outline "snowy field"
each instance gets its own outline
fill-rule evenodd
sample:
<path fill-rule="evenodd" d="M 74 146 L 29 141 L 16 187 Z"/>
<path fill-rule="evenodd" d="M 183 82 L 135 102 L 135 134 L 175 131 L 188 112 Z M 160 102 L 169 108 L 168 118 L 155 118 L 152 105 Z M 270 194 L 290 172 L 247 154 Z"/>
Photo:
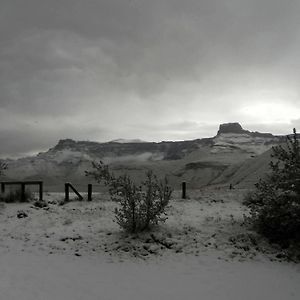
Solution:
<path fill-rule="evenodd" d="M 300 299 L 300 265 L 284 260 L 284 253 L 247 228 L 243 223 L 244 217 L 249 212 L 241 203 L 246 190 L 221 190 L 206 189 L 190 192 L 188 200 L 179 199 L 180 194 L 175 192 L 168 209 L 168 220 L 153 231 L 131 236 L 123 233 L 113 220 L 115 203 L 111 202 L 107 194 L 97 194 L 92 202 L 82 201 L 73 201 L 62 206 L 57 204 L 63 199 L 63 194 L 45 194 L 45 199 L 50 203 L 48 208 L 37 208 L 30 204 L 0 204 L 0 299 L 132 299 L 260 299 Z"/>

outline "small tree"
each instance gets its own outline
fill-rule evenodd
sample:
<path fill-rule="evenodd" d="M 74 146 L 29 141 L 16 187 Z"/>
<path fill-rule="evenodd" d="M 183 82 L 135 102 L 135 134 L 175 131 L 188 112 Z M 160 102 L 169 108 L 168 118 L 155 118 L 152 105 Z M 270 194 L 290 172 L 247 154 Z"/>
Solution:
<path fill-rule="evenodd" d="M 113 173 L 111 173 L 107 165 L 104 165 L 100 160 L 100 163 L 93 163 L 94 172 L 86 172 L 86 175 L 91 176 L 98 182 L 102 182 L 109 187 L 109 192 L 112 200 L 117 201 L 120 205 L 120 207 L 115 209 L 116 222 L 124 229 L 129 232 L 139 232 L 148 229 L 151 225 L 156 224 L 160 221 L 165 221 L 164 215 L 166 206 L 168 205 L 172 192 L 166 179 L 160 182 L 151 170 L 146 173 L 146 180 L 138 186 L 127 174 L 116 177 Z"/>
<path fill-rule="evenodd" d="M 300 241 L 300 147 L 297 133 L 294 128 L 292 136 L 287 136 L 285 147 L 281 145 L 272 148 L 273 152 L 272 155 L 273 161 L 270 162 L 271 174 L 264 180 L 261 179 L 256 185 L 256 190 L 251 196 L 248 203 L 251 208 L 251 219 L 257 227 L 259 231 L 268 237 L 273 241 L 280 243 L 288 247 L 291 242 Z"/>

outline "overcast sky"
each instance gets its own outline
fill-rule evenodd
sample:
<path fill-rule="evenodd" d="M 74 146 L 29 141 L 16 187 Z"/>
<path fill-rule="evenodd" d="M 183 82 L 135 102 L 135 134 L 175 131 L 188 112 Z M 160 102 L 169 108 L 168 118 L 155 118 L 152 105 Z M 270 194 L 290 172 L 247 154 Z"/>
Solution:
<path fill-rule="evenodd" d="M 25 0 L 0 0 L 0 155 L 16 156 L 47 149 L 55 145 L 59 139 L 92 140 L 103 142 L 119 138 L 139 138 L 147 141 L 180 140 L 214 136 L 220 123 L 239 121 L 246 130 L 283 134 L 290 133 L 293 127 L 300 128 L 300 0 Z"/>

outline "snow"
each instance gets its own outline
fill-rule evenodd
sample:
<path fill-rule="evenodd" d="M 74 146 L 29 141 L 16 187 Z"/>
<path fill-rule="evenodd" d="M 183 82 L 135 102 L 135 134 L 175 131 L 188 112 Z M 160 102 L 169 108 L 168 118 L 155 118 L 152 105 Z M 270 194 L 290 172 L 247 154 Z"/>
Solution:
<path fill-rule="evenodd" d="M 112 143 L 122 143 L 120 144 L 125 143 L 147 143 L 147 142 L 140 139 L 116 139 L 109 142 Z"/>
<path fill-rule="evenodd" d="M 123 233 L 113 219 L 113 211 L 116 203 L 109 201 L 108 195 L 104 193 L 97 194 L 92 202 L 75 200 L 62 206 L 56 204 L 63 199 L 63 194 L 57 193 L 46 194 L 45 198 L 49 203 L 49 208 L 37 209 L 31 204 L 0 204 L 0 299 L 46 299 L 111 299 L 115 300 L 158 299 L 231 299 L 300 299 L 300 267 L 297 263 L 287 262 L 275 256 L 280 251 L 243 225 L 243 215 L 249 213 L 241 203 L 246 190 L 205 189 L 196 191 L 189 191 L 189 198 L 185 200 L 180 199 L 180 192 L 176 191 L 168 209 L 169 219 L 153 231 L 133 236 Z M 16 217 L 19 211 L 24 211 L 29 217 L 20 219 Z M 151 234 L 155 234 L 155 240 L 151 239 Z"/>
<path fill-rule="evenodd" d="M 159 161 L 163 160 L 164 156 L 164 153 L 160 153 L 144 152 L 144 153 L 132 155 L 109 156 L 106 156 L 101 159 L 105 164 L 119 163 L 126 162 L 140 162 L 155 161 Z"/>
<path fill-rule="evenodd" d="M 228 152 L 228 153 L 232 152 L 232 148 L 239 149 L 257 155 L 261 154 L 270 149 L 270 148 L 278 143 L 278 139 L 274 138 L 262 137 L 256 137 L 246 134 L 226 133 L 222 133 L 214 138 L 214 145 L 210 153 Z"/>
<path fill-rule="evenodd" d="M 232 299 L 270 299 L 274 300 L 291 299 L 299 299 L 300 291 L 299 282 L 300 278 L 299 269 L 285 264 L 272 263 L 245 262 L 247 263 L 217 261 L 208 256 L 196 260 L 191 258 L 180 261 L 175 261 L 171 259 L 158 263 L 137 262 L 111 263 L 97 258 L 73 258 L 62 256 L 44 256 L 25 253 L 18 255 L 10 253 L 1 256 L 0 261 L 1 266 L 0 281 L 1 299 L 20 299 L 24 300 L 41 299 L 73 299 L 110 299 L 114 300 L 121 299 L 127 300 L 144 299 L 181 299 Z"/>

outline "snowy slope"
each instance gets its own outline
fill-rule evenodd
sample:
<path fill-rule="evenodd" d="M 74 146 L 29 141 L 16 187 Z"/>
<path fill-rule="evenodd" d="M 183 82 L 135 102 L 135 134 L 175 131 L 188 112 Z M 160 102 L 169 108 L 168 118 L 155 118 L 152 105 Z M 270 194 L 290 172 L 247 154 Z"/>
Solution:
<path fill-rule="evenodd" d="M 227 133 L 223 133 L 216 136 L 213 140 L 214 144 L 211 151 L 212 153 L 227 152 L 231 152 L 235 150 L 235 149 L 239 149 L 253 155 L 253 156 L 261 154 L 266 151 L 270 149 L 271 147 L 276 145 L 280 142 L 280 138 L 270 137 L 252 136 L 248 134 Z"/>

